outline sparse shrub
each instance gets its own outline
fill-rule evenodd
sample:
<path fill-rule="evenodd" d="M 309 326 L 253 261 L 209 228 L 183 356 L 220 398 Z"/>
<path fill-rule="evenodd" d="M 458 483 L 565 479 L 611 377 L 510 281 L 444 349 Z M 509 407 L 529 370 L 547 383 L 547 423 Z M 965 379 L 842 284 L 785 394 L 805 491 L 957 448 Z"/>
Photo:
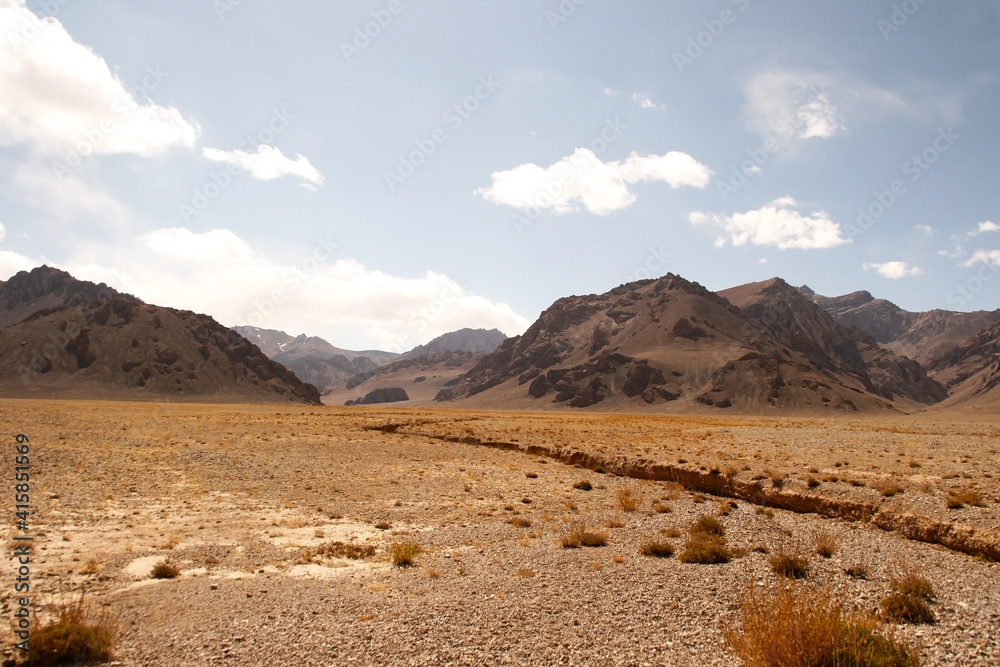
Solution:
<path fill-rule="evenodd" d="M 915 596 L 906 595 L 899 593 L 892 593 L 881 601 L 879 608 L 883 616 L 888 620 L 896 623 L 929 624 L 935 623 L 935 616 L 925 600 Z"/>
<path fill-rule="evenodd" d="M 932 584 L 928 579 L 923 576 L 911 571 L 898 578 L 892 580 L 890 586 L 896 593 L 918 597 L 928 601 L 934 600 L 937 597 Z"/>
<path fill-rule="evenodd" d="M 98 561 L 92 558 L 80 569 L 80 574 L 86 575 L 90 575 L 95 574 L 99 571 L 100 567 Z"/>
<path fill-rule="evenodd" d="M 532 578 L 536 575 L 535 571 L 528 569 L 522 568 L 517 571 L 517 575 L 521 578 Z"/>
<path fill-rule="evenodd" d="M 566 533 L 564 533 L 561 539 L 562 548 L 601 547 L 607 545 L 607 534 L 603 532 L 590 531 L 584 522 L 575 522 Z"/>
<path fill-rule="evenodd" d="M 763 507 L 759 507 L 754 511 L 758 515 L 765 516 L 769 518 L 774 518 L 774 512 L 771 508 Z"/>
<path fill-rule="evenodd" d="M 713 536 L 721 537 L 725 535 L 725 530 L 721 521 L 714 517 L 706 515 L 702 515 L 691 526 L 690 531 L 692 535 L 698 533 Z"/>
<path fill-rule="evenodd" d="M 787 578 L 796 579 L 802 579 L 807 577 L 809 572 L 809 562 L 807 557 L 798 553 L 789 553 L 781 549 L 776 553 L 768 557 L 768 561 L 773 572 Z"/>
<path fill-rule="evenodd" d="M 816 550 L 817 554 L 824 558 L 830 558 L 835 554 L 839 547 L 836 539 L 832 534 L 825 532 L 820 532 L 815 534 Z"/>
<path fill-rule="evenodd" d="M 33 629 L 30 640 L 30 649 L 25 659 L 17 664 L 34 667 L 69 664 L 79 664 L 95 662 L 106 662 L 113 659 L 113 650 L 118 628 L 118 618 L 108 610 L 95 611 L 82 594 L 77 599 L 71 602 L 54 605 L 50 619 Z"/>
<path fill-rule="evenodd" d="M 534 472 L 526 472 L 525 474 L 527 478 L 531 479 L 535 479 L 538 478 L 538 474 Z"/>
<path fill-rule="evenodd" d="M 807 477 L 806 483 L 808 488 L 813 489 L 817 488 L 822 483 L 817 479 L 811 475 Z"/>
<path fill-rule="evenodd" d="M 417 543 L 409 542 L 394 542 L 389 548 L 388 552 L 392 563 L 398 567 L 408 567 L 414 564 L 416 556 L 421 553 L 421 548 Z"/>
<path fill-rule="evenodd" d="M 617 495 L 617 507 L 625 512 L 632 512 L 638 509 L 642 502 L 643 498 L 642 496 L 631 489 L 621 489 Z"/>
<path fill-rule="evenodd" d="M 593 486 L 589 481 L 585 480 L 581 480 L 573 484 L 573 488 L 584 491 L 588 491 L 592 490 Z"/>
<path fill-rule="evenodd" d="M 862 564 L 855 564 L 845 568 L 844 573 L 851 578 L 856 579 L 867 580 L 868 576 L 868 570 L 866 566 Z"/>
<path fill-rule="evenodd" d="M 875 619 L 846 611 L 830 588 L 780 585 L 763 591 L 754 586 L 748 589 L 740 603 L 739 626 L 726 627 L 725 638 L 748 667 L 825 667 L 839 665 L 874 667 L 918 667 L 919 657 L 907 646 L 895 640 L 891 632 L 883 635 Z"/>
<path fill-rule="evenodd" d="M 671 513 L 673 510 L 671 506 L 662 504 L 659 502 L 654 502 L 651 507 L 652 512 L 658 514 Z"/>
<path fill-rule="evenodd" d="M 344 558 L 354 560 L 361 560 L 372 557 L 377 549 L 372 545 L 361 545 L 336 541 L 321 543 L 315 547 L 303 549 L 299 559 L 301 563 L 313 562 L 315 558 Z"/>
<path fill-rule="evenodd" d="M 890 498 L 904 492 L 904 489 L 898 483 L 892 482 L 887 482 L 875 487 L 884 497 Z"/>
<path fill-rule="evenodd" d="M 684 549 L 678 557 L 681 562 L 697 564 L 721 564 L 728 563 L 732 556 L 723 538 L 701 534 L 695 534 L 684 544 Z"/>
<path fill-rule="evenodd" d="M 642 555 L 660 558 L 667 558 L 673 555 L 675 550 L 673 545 L 667 542 L 659 541 L 654 538 L 648 540 L 641 545 L 640 552 Z"/>
<path fill-rule="evenodd" d="M 180 575 L 181 569 L 167 560 L 163 560 L 155 564 L 150 573 L 150 577 L 157 579 L 173 579 Z"/>
<path fill-rule="evenodd" d="M 520 517 L 512 517 L 505 522 L 511 525 L 520 528 L 527 528 L 532 526 L 532 522 L 526 518 Z"/>
<path fill-rule="evenodd" d="M 960 509 L 966 505 L 981 507 L 985 506 L 980 493 L 972 489 L 968 489 L 963 491 L 953 491 L 948 493 L 947 506 L 948 509 Z"/>
<path fill-rule="evenodd" d="M 374 527 L 379 530 L 388 530 L 392 528 L 392 524 L 385 521 L 374 524 Z"/>

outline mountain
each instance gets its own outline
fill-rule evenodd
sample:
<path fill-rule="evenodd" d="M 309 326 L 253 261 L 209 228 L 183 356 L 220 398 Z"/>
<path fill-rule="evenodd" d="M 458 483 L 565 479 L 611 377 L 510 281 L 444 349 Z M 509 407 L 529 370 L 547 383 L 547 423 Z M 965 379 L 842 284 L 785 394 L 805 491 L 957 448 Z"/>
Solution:
<path fill-rule="evenodd" d="M 192 400 L 319 403 L 317 388 L 303 383 L 289 370 L 267 358 L 256 346 L 206 315 L 151 305 L 102 285 L 76 280 L 70 274 L 45 266 L 15 275 L 0 285 L 0 321 L 6 323 L 0 331 L 0 396 L 15 397 L 134 399 L 145 400 Z"/>
<path fill-rule="evenodd" d="M 476 329 L 464 328 L 459 330 L 443 334 L 423 345 L 419 345 L 403 355 L 403 358 L 413 358 L 425 355 L 453 351 L 463 351 L 479 353 L 492 353 L 508 337 L 497 329 Z"/>
<path fill-rule="evenodd" d="M 467 405 L 521 408 L 559 405 L 581 408 L 599 405 L 603 410 L 649 408 L 675 412 L 705 406 L 757 412 L 780 408 L 794 410 L 885 410 L 896 400 L 901 407 L 918 407 L 944 399 L 944 388 L 926 377 L 919 365 L 880 349 L 873 338 L 847 328 L 779 279 L 728 290 L 729 297 L 744 305 L 745 312 L 724 296 L 669 273 L 660 279 L 632 282 L 600 295 L 574 296 L 556 300 L 523 335 L 506 340 L 495 352 L 485 357 L 454 386 L 443 389 L 436 398 L 440 402 L 461 401 Z"/>
<path fill-rule="evenodd" d="M 360 399 L 372 392 L 384 389 L 404 388 L 410 405 L 429 405 L 441 390 L 456 384 L 461 376 L 471 370 L 485 354 L 481 352 L 457 351 L 444 351 L 412 357 L 403 357 L 378 368 L 375 372 L 362 374 L 353 377 L 344 384 L 331 389 L 323 395 L 323 402 L 332 405 L 342 405 L 349 401 L 353 404 L 360 404 Z"/>
<path fill-rule="evenodd" d="M 956 347 L 975 334 L 1000 321 L 1000 309 L 992 311 L 958 312 L 938 309 L 926 312 L 911 312 L 902 309 L 890 301 L 875 298 L 868 291 L 861 291 L 838 297 L 826 297 L 817 294 L 806 286 L 798 288 L 801 293 L 828 312 L 840 323 L 855 327 L 870 334 L 883 346 L 896 353 L 924 363 Z"/>
<path fill-rule="evenodd" d="M 996 323 L 971 337 L 958 346 L 942 354 L 928 362 L 928 370 L 948 386 L 952 395 L 942 407 L 957 407 L 965 409 L 985 409 L 995 414 L 1000 408 L 1000 323 Z"/>
<path fill-rule="evenodd" d="M 234 330 L 257 344 L 268 357 L 292 370 L 302 380 L 318 387 L 321 393 L 344 383 L 350 378 L 359 374 L 374 372 L 382 365 L 400 356 L 394 353 L 377 350 L 353 351 L 341 349 L 318 337 L 309 337 L 304 334 L 293 337 L 282 331 L 264 329 L 247 326 L 236 326 Z"/>

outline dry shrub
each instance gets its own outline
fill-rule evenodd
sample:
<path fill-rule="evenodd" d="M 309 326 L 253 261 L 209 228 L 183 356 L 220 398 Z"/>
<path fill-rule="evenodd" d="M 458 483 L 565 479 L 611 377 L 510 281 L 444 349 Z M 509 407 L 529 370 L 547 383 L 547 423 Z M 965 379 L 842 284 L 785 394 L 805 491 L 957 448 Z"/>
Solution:
<path fill-rule="evenodd" d="M 642 555 L 660 558 L 667 558 L 672 556 L 675 550 L 673 545 L 667 542 L 659 541 L 653 537 L 642 544 L 639 551 Z"/>
<path fill-rule="evenodd" d="M 592 490 L 593 486 L 589 481 L 585 480 L 581 480 L 573 484 L 573 488 L 578 490 L 587 491 Z"/>
<path fill-rule="evenodd" d="M 512 517 L 506 521 L 509 525 L 520 528 L 527 528 L 532 526 L 532 522 L 528 519 L 521 517 Z"/>
<path fill-rule="evenodd" d="M 106 609 L 98 611 L 85 601 L 85 597 L 82 593 L 72 602 L 51 605 L 52 617 L 33 630 L 30 640 L 30 650 L 18 665 L 43 666 L 69 664 L 81 664 L 93 662 L 105 662 L 113 659 L 113 650 L 118 628 L 118 617 Z"/>
<path fill-rule="evenodd" d="M 607 545 L 607 534 L 603 532 L 590 531 L 584 522 L 575 522 L 566 533 L 564 533 L 561 539 L 562 548 L 601 547 Z"/>
<path fill-rule="evenodd" d="M 932 624 L 936 622 L 935 615 L 928 604 L 935 599 L 936 594 L 930 581 L 912 570 L 892 580 L 890 584 L 893 592 L 881 601 L 879 608 L 882 614 L 887 620 L 897 623 L 926 624 Z"/>
<path fill-rule="evenodd" d="M 890 498 L 904 492 L 903 487 L 894 482 L 886 482 L 873 486 L 878 491 L 885 497 Z"/>
<path fill-rule="evenodd" d="M 787 578 L 796 579 L 802 579 L 807 577 L 809 572 L 809 563 L 808 558 L 797 551 L 792 553 L 787 552 L 782 548 L 776 553 L 768 557 L 768 561 L 773 572 Z"/>
<path fill-rule="evenodd" d="M 621 489 L 617 495 L 617 507 L 625 512 L 632 512 L 638 509 L 643 500 L 643 496 L 630 489 Z"/>
<path fill-rule="evenodd" d="M 862 564 L 855 564 L 845 568 L 844 573 L 848 576 L 854 579 L 867 580 L 869 572 L 867 567 Z"/>
<path fill-rule="evenodd" d="M 677 557 L 681 562 L 701 564 L 720 564 L 727 563 L 732 558 L 732 554 L 726 545 L 724 525 L 716 518 L 708 515 L 702 515 L 689 527 L 689 539 L 684 546 L 684 551 Z"/>
<path fill-rule="evenodd" d="M 961 491 L 953 491 L 948 493 L 947 506 L 948 509 L 960 509 L 966 505 L 981 507 L 985 506 L 980 493 L 972 489 L 968 489 Z"/>
<path fill-rule="evenodd" d="M 726 628 L 725 635 L 728 642 L 748 667 L 825 667 L 837 665 L 851 665 L 871 667 L 917 667 L 920 659 L 909 647 L 895 640 L 891 632 L 883 635 L 876 620 L 870 617 L 847 612 L 829 587 L 787 586 L 782 585 L 768 589 L 748 588 L 740 603 L 739 625 Z"/>
<path fill-rule="evenodd" d="M 392 563 L 398 567 L 407 567 L 413 565 L 416 557 L 422 552 L 421 548 L 418 544 L 411 542 L 394 542 L 389 548 L 388 552 Z"/>
<path fill-rule="evenodd" d="M 311 548 L 304 548 L 298 562 L 306 563 L 313 562 L 315 558 L 343 558 L 355 560 L 362 560 L 372 557 L 377 549 L 372 545 L 360 545 L 335 541 L 329 541 Z"/>
<path fill-rule="evenodd" d="M 839 548 L 839 544 L 834 536 L 827 532 L 816 532 L 815 537 L 816 548 L 815 550 L 817 554 L 824 558 L 830 558 L 836 553 Z"/>
<path fill-rule="evenodd" d="M 164 560 L 155 564 L 150 573 L 150 577 L 157 579 L 173 579 L 180 575 L 181 571 L 180 568 L 173 564 L 168 560 Z"/>
<path fill-rule="evenodd" d="M 692 535 L 697 533 L 707 535 L 719 537 L 723 537 L 725 533 L 724 525 L 717 518 L 707 515 L 701 515 L 694 523 L 690 529 Z"/>

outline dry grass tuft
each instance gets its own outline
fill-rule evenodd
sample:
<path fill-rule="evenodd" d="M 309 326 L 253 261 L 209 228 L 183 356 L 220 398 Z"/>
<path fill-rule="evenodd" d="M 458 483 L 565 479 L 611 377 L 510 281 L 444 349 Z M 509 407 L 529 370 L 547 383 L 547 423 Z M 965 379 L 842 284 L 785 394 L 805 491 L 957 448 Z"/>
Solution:
<path fill-rule="evenodd" d="M 728 642 L 748 667 L 823 667 L 835 665 L 862 665 L 868 667 L 916 667 L 920 664 L 917 655 L 907 646 L 895 640 L 891 633 L 882 635 L 876 619 L 847 612 L 830 588 L 798 587 L 793 585 L 761 590 L 754 586 L 749 588 L 740 603 L 739 625 L 726 628 L 725 635 Z"/>
<path fill-rule="evenodd" d="M 519 528 L 528 528 L 532 526 L 532 522 L 528 519 L 521 517 L 513 517 L 505 521 L 510 525 Z"/>
<path fill-rule="evenodd" d="M 935 615 L 928 604 L 935 599 L 936 594 L 930 581 L 912 570 L 891 581 L 890 586 L 893 592 L 881 601 L 879 608 L 882 614 L 887 620 L 897 623 L 926 624 L 932 624 L 936 622 Z"/>
<path fill-rule="evenodd" d="M 708 564 L 723 564 L 731 561 L 732 553 L 726 545 L 724 526 L 717 518 L 703 514 L 689 527 L 689 540 L 685 543 L 683 552 L 678 556 L 678 560 L 685 563 Z"/>
<path fill-rule="evenodd" d="M 617 507 L 624 512 L 632 512 L 636 511 L 643 501 L 643 496 L 630 489 L 621 489 L 617 495 Z"/>
<path fill-rule="evenodd" d="M 394 542 L 389 548 L 388 552 L 392 563 L 398 567 L 408 567 L 414 565 L 416 556 L 420 554 L 422 550 L 418 544 L 411 542 Z"/>
<path fill-rule="evenodd" d="M 561 539 L 562 548 L 601 547 L 607 545 L 607 534 L 603 532 L 590 531 L 584 522 L 575 522 L 566 533 L 564 533 Z"/>
<path fill-rule="evenodd" d="M 181 571 L 179 567 L 169 562 L 169 560 L 163 560 L 154 565 L 150 573 L 151 578 L 160 579 L 173 579 L 180 575 Z"/>
<path fill-rule="evenodd" d="M 948 493 L 947 504 L 947 509 L 960 509 L 966 505 L 978 507 L 986 507 L 983 501 L 980 493 L 972 489 L 967 489 L 962 491 L 953 491 Z"/>
<path fill-rule="evenodd" d="M 673 556 L 675 550 L 672 544 L 651 538 L 642 544 L 639 551 L 642 555 L 660 558 L 667 558 Z"/>
<path fill-rule="evenodd" d="M 592 490 L 593 486 L 589 481 L 585 480 L 581 480 L 573 484 L 573 488 L 584 491 L 588 491 Z"/>
<path fill-rule="evenodd" d="M 314 562 L 315 559 L 332 558 L 344 558 L 354 560 L 362 560 L 372 557 L 377 549 L 372 545 L 361 545 L 337 541 L 335 542 L 326 542 L 314 547 L 303 549 L 298 562 L 305 563 Z"/>
<path fill-rule="evenodd" d="M 714 517 L 707 515 L 701 515 L 690 528 L 691 535 L 696 533 L 713 536 L 723 537 L 725 533 L 724 527 L 721 521 Z"/>
<path fill-rule="evenodd" d="M 824 558 L 830 558 L 839 550 L 839 545 L 836 539 L 831 533 L 825 532 L 818 532 L 814 535 L 816 546 L 815 553 Z"/>
<path fill-rule="evenodd" d="M 113 649 L 118 629 L 118 617 L 108 610 L 96 611 L 86 600 L 82 592 L 77 599 L 70 602 L 53 605 L 51 609 L 52 615 L 50 619 L 33 630 L 30 640 L 30 649 L 25 659 L 16 664 L 28 666 L 42 666 L 104 662 L 113 659 Z"/>
<path fill-rule="evenodd" d="M 768 561 L 773 572 L 787 578 L 796 579 L 802 579 L 807 577 L 809 572 L 809 562 L 807 557 L 798 552 L 790 553 L 781 548 L 778 552 L 769 556 Z"/>

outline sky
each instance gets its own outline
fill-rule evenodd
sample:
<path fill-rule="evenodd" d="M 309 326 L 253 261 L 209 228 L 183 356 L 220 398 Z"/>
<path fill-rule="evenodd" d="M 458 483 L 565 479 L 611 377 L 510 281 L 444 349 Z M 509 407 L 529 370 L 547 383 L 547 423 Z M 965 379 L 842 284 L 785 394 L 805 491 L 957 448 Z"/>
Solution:
<path fill-rule="evenodd" d="M 830 297 L 865 289 L 908 310 L 991 310 L 1000 306 L 1000 76 L 1000 0 L 681 1 L 617 0 L 134 1 L 0 0 L 0 280 L 43 263 L 128 292 L 150 303 L 208 313 L 227 326 L 243 324 L 319 336 L 342 348 L 404 351 L 458 327 L 495 328 L 516 336 L 560 296 L 606 292 L 620 284 L 672 272 L 716 290 L 777 276 Z"/>

